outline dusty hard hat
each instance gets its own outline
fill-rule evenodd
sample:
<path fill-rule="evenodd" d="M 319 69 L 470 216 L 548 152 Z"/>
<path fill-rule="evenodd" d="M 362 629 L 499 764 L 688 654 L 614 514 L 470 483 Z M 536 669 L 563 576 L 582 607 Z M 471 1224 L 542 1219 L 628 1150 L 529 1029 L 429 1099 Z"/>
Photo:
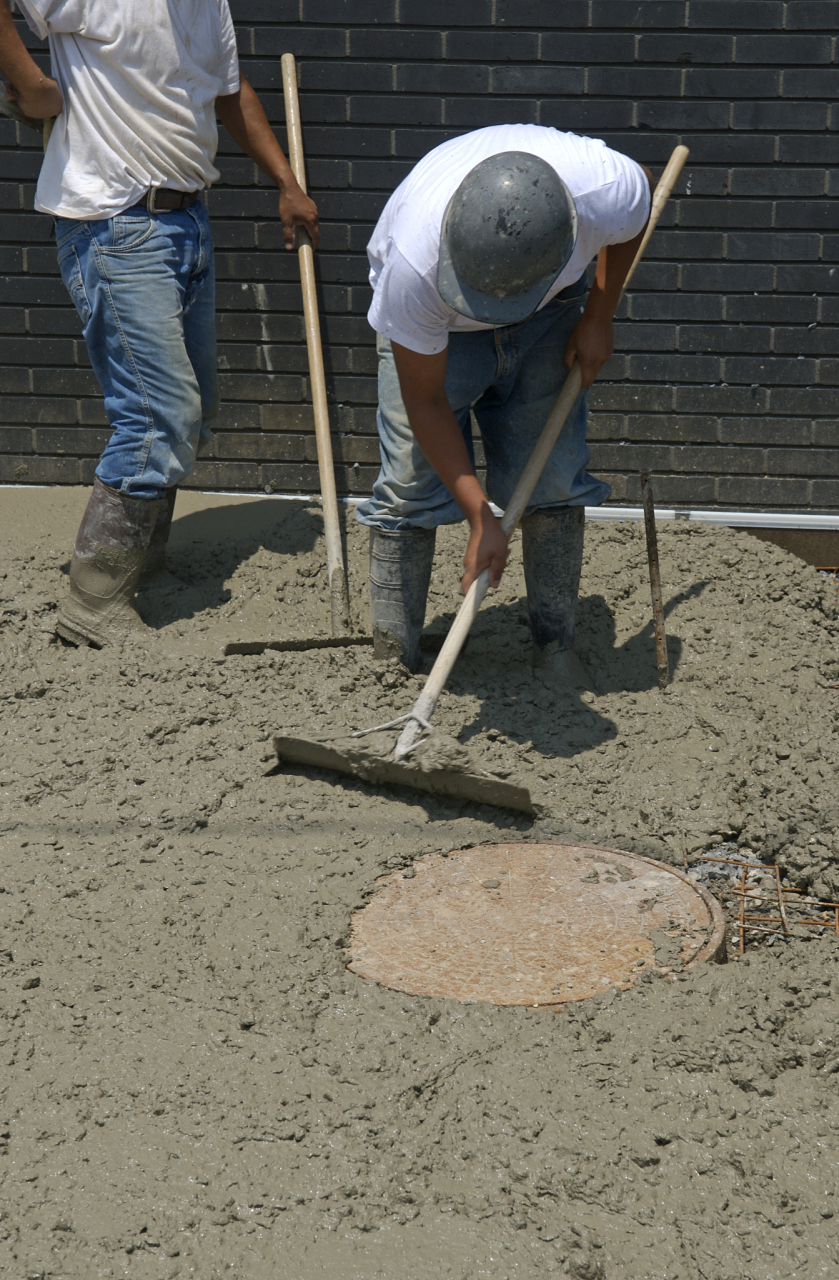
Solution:
<path fill-rule="evenodd" d="M 572 196 L 554 168 L 538 156 L 524 152 L 510 151 L 496 154 L 476 165 L 466 176 L 450 200 L 443 219 L 437 282 L 442 299 L 460 314 L 480 322 L 495 325 L 518 323 L 533 314 L 572 255 L 577 233 L 577 214 Z"/>

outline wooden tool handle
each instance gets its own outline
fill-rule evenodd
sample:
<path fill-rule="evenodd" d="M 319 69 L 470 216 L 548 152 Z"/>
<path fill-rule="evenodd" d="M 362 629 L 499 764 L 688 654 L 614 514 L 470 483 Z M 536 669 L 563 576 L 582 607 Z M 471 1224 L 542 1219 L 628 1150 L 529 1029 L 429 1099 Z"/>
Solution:
<path fill-rule="evenodd" d="M 565 422 L 581 391 L 582 375 L 579 364 L 576 360 L 567 375 L 561 390 L 552 408 L 543 430 L 526 463 L 521 476 L 501 520 L 502 530 L 510 537 L 517 527 Z"/>
<path fill-rule="evenodd" d="M 581 389 L 581 374 L 579 366 L 575 361 L 566 379 L 540 436 L 527 462 L 501 522 L 503 530 L 510 537 L 518 525 L 553 447 Z M 649 220 L 642 240 L 624 281 L 621 293 L 622 298 L 655 228 L 671 192 L 689 154 L 688 147 L 680 146 L 674 150 L 653 193 Z"/>
<path fill-rule="evenodd" d="M 683 145 L 679 145 L 674 150 L 653 192 L 650 215 L 640 246 L 625 278 L 620 297 L 622 299 L 651 237 L 669 197 L 689 155 L 689 149 Z"/>
<path fill-rule="evenodd" d="M 420 734 L 423 721 L 429 720 L 488 589 L 489 572 L 486 568 L 469 588 L 412 712 L 416 719 L 409 719 L 397 742 L 394 754 L 396 760 L 402 759 L 410 750 Z M 519 523 L 553 447 L 580 392 L 582 374 L 576 360 L 567 376 L 542 432 L 527 462 L 501 521 L 502 528 L 509 538 Z M 645 233 L 625 280 L 621 297 L 643 254 L 668 198 L 689 154 L 688 148 L 679 145 L 674 151 L 653 193 L 650 216 Z"/>
<path fill-rule="evenodd" d="M 313 251 L 310 237 L 304 229 L 298 227 L 296 240 L 301 277 L 305 326 L 312 394 L 329 581 L 332 628 L 333 635 L 345 635 L 349 629 L 349 601 L 340 530 L 330 428 L 318 310 Z M 289 159 L 294 175 L 303 192 L 307 190 L 295 60 L 292 54 L 284 54 L 281 60 L 288 140 Z"/>
<path fill-rule="evenodd" d="M 293 54 L 284 54 L 281 59 L 281 63 L 288 144 L 288 157 L 294 176 L 304 193 L 307 193 L 304 156 L 298 94 L 296 62 Z"/>

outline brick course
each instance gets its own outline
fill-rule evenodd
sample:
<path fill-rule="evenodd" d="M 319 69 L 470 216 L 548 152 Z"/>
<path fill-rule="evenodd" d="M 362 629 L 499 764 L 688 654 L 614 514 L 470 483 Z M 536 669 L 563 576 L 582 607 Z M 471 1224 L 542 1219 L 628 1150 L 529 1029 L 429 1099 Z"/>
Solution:
<path fill-rule="evenodd" d="M 592 466 L 613 483 L 613 501 L 637 501 L 639 467 L 654 469 L 658 500 L 679 505 L 818 511 L 839 505 L 839 174 L 837 170 L 838 0 L 526 0 L 231 0 L 243 65 L 285 144 L 279 54 L 297 55 L 310 187 L 322 213 L 323 239 L 317 267 L 339 489 L 352 495 L 368 491 L 376 472 L 374 337 L 367 325 L 366 239 L 391 190 L 428 149 L 466 130 L 501 121 L 530 121 L 597 135 L 656 170 L 679 141 L 691 147 L 691 159 L 619 315 L 615 355 L 592 394 Z M 219 164 L 223 177 L 209 197 L 218 253 L 219 359 L 223 404 L 212 448 L 189 483 L 207 488 L 311 492 L 318 485 L 297 265 L 283 250 L 274 192 L 222 131 Z M 48 219 L 32 210 L 40 154 L 35 135 L 0 119 L 0 483 L 88 483 L 108 429 L 76 316 L 57 274 Z M 26 41 L 46 67 L 45 51 L 21 25 Z"/>

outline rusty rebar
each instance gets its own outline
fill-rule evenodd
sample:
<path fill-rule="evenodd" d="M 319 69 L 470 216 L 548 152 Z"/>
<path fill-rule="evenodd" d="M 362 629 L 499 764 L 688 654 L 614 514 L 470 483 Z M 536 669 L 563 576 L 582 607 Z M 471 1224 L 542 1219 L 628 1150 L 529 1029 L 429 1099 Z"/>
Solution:
<path fill-rule="evenodd" d="M 804 896 L 797 901 L 794 900 L 786 905 L 797 905 L 801 904 L 815 906 L 835 908 L 839 907 L 839 903 L 828 900 L 822 900 L 811 897 Z M 805 891 L 786 888 L 785 893 L 802 893 Z"/>
<path fill-rule="evenodd" d="M 839 908 L 839 904 L 828 901 L 820 900 L 813 898 L 803 898 L 786 905 L 790 906 L 799 907 L 809 906 L 819 908 Z M 751 889 L 747 889 L 744 894 L 748 900 L 755 902 L 773 902 L 777 900 L 773 897 L 765 897 Z M 741 892 L 739 888 L 734 888 L 730 891 L 738 896 Z"/>
<path fill-rule="evenodd" d="M 748 924 L 744 927 L 749 931 L 754 932 L 761 932 L 777 938 L 786 939 L 787 935 L 780 931 L 772 929 L 763 928 L 756 925 Z"/>
<path fill-rule="evenodd" d="M 745 952 L 745 931 L 775 932 L 759 928 L 748 921 L 759 921 L 763 924 L 782 924 L 784 933 L 774 933 L 780 937 L 789 937 L 789 922 L 786 911 L 787 906 L 823 908 L 825 915 L 828 908 L 834 912 L 833 929 L 839 939 L 839 903 L 812 898 L 806 895 L 804 890 L 782 885 L 778 865 L 746 862 L 742 860 L 722 858 L 702 854 L 697 861 L 718 863 L 740 867 L 742 871 L 739 887 L 732 886 L 730 891 L 740 898 L 740 910 L 737 925 L 740 931 L 740 952 Z M 745 886 L 749 870 L 758 870 L 775 875 L 778 903 L 781 915 L 777 917 L 745 915 L 746 903 L 775 902 L 776 897 L 766 897 Z M 812 927 L 827 929 L 831 927 L 830 920 L 796 919 L 792 923 Z M 785 902 L 783 894 L 802 895 L 790 903 Z"/>
<path fill-rule="evenodd" d="M 659 688 L 663 690 L 669 683 L 669 667 L 662 595 L 653 498 L 650 473 L 643 470 L 640 474 L 641 491 L 644 516 L 651 588 Z"/>
<path fill-rule="evenodd" d="M 785 933 L 788 932 L 787 920 L 780 874 L 779 867 L 775 863 L 775 876 L 779 906 Z"/>
<path fill-rule="evenodd" d="M 702 854 L 697 861 L 706 861 L 757 869 L 769 869 L 767 864 L 753 863 L 742 860 L 720 858 Z"/>
<path fill-rule="evenodd" d="M 744 915 L 744 921 L 759 921 L 765 924 L 782 924 L 783 922 L 780 917 L 754 916 Z M 800 920 L 793 923 L 804 926 L 816 927 L 825 929 L 829 927 L 829 922 L 816 920 Z M 753 926 L 746 923 L 745 928 L 752 928 Z"/>

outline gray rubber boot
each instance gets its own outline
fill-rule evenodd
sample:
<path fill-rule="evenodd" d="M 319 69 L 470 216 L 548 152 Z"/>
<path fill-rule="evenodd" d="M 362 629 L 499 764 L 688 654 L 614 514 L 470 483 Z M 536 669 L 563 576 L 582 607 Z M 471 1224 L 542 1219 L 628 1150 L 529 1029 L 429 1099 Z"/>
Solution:
<path fill-rule="evenodd" d="M 166 571 L 166 548 L 170 533 L 177 493 L 177 486 L 167 489 L 164 500 L 165 505 L 156 519 L 149 544 L 142 564 L 140 576 L 140 585 L 147 585 L 152 580 Z"/>
<path fill-rule="evenodd" d="M 419 646 L 433 561 L 436 536 L 436 530 L 414 529 L 398 532 L 387 532 L 372 526 L 370 542 L 370 592 L 375 657 L 382 659 L 398 657 L 411 672 L 419 671 L 422 659 Z"/>
<path fill-rule="evenodd" d="M 141 568 L 156 520 L 166 506 L 166 500 L 132 499 L 106 486 L 96 479 L 76 540 L 70 570 L 70 593 L 60 607 L 56 624 L 56 634 L 77 645 L 90 644 L 100 647 L 124 640 L 133 632 L 146 631 L 145 626 L 132 603 Z"/>
<path fill-rule="evenodd" d="M 583 507 L 570 507 L 552 511 L 537 511 L 521 518 L 523 561 L 533 645 L 533 664 L 554 687 L 593 687 L 591 679 L 573 649 L 575 634 L 575 616 L 582 564 L 585 514 Z"/>

